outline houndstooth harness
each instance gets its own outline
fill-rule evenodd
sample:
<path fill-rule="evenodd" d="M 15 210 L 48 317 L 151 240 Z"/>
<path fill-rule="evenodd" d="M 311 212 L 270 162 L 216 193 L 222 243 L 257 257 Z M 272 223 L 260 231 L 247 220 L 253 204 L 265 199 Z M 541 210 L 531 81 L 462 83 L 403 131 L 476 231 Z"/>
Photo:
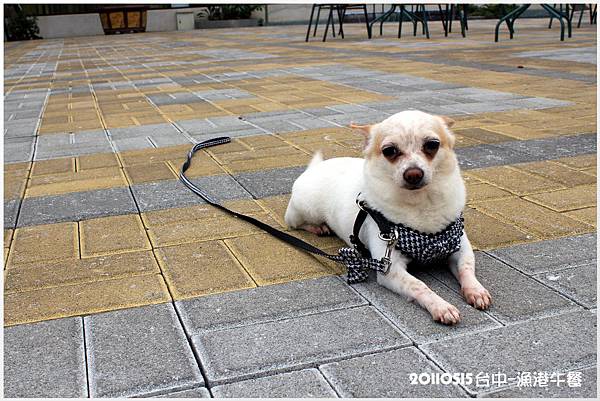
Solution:
<path fill-rule="evenodd" d="M 197 151 L 213 146 L 229 143 L 232 140 L 228 137 L 218 137 L 195 144 L 188 153 L 186 161 L 182 165 L 179 177 L 181 182 L 194 193 L 209 204 L 227 213 L 251 224 L 298 249 L 344 264 L 348 270 L 347 282 L 353 284 L 367 280 L 369 270 L 375 270 L 382 273 L 387 274 L 391 265 L 391 253 L 395 248 L 413 260 L 426 264 L 446 258 L 460 248 L 460 239 L 463 229 L 463 220 L 462 215 L 455 221 L 443 230 L 435 234 L 428 234 L 417 231 L 400 224 L 395 224 L 386 219 L 381 213 L 368 207 L 365 201 L 357 200 L 360 210 L 355 221 L 353 233 L 349 239 L 354 246 L 340 248 L 337 255 L 329 254 L 314 246 L 302 240 L 252 217 L 233 211 L 222 205 L 208 194 L 195 185 L 185 174 L 191 163 L 193 156 Z M 380 230 L 379 238 L 387 243 L 385 254 L 380 260 L 372 258 L 370 252 L 359 239 L 360 228 L 369 215 L 374 219 Z"/>
<path fill-rule="evenodd" d="M 464 226 L 464 219 L 462 214 L 445 228 L 437 233 L 424 233 L 406 226 L 400 223 L 392 223 L 379 212 L 369 207 L 366 201 L 357 199 L 357 203 L 360 209 L 355 221 L 353 233 L 350 237 L 350 241 L 354 246 L 354 250 L 366 260 L 380 262 L 372 258 L 370 252 L 359 238 L 359 232 L 367 217 L 372 217 L 380 229 L 380 238 L 388 243 L 386 255 L 382 261 L 386 263 L 391 255 L 390 246 L 399 251 L 405 256 L 422 265 L 430 265 L 437 262 L 444 261 L 452 254 L 460 249 Z M 355 263 L 348 267 L 348 281 L 358 282 L 366 280 L 368 276 L 368 269 L 374 269 L 380 271 L 379 266 L 374 267 L 372 261 L 365 264 Z M 387 269 L 383 272 L 387 274 Z"/>

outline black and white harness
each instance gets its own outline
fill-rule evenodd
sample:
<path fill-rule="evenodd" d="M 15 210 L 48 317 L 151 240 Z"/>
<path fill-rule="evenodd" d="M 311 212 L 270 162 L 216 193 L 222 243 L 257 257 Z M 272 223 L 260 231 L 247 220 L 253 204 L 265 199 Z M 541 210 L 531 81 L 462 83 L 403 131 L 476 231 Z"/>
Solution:
<path fill-rule="evenodd" d="M 424 233 L 406 226 L 400 223 L 394 223 L 390 221 L 380 212 L 370 207 L 365 200 L 361 200 L 358 196 L 356 201 L 360 210 L 356 217 L 350 241 L 354 246 L 354 248 L 363 258 L 378 261 L 383 269 L 374 269 L 385 273 L 389 270 L 391 253 L 394 248 L 410 259 L 422 265 L 427 265 L 444 261 L 452 254 L 460 249 L 464 226 L 464 219 L 462 214 L 445 228 L 437 233 Z M 385 255 L 381 260 L 373 259 L 370 252 L 362 242 L 359 237 L 360 230 L 369 215 L 374 220 L 380 230 L 379 238 L 387 243 Z M 350 266 L 348 272 L 348 281 L 360 282 L 366 280 L 370 266 L 353 266 L 351 271 Z"/>
<path fill-rule="evenodd" d="M 464 221 L 462 215 L 440 232 L 432 234 L 423 233 L 400 224 L 393 223 L 388 220 L 379 212 L 369 207 L 364 200 L 356 200 L 360 210 L 355 220 L 353 232 L 350 238 L 353 247 L 344 247 L 339 250 L 337 255 L 329 254 L 306 242 L 285 232 L 279 230 L 251 217 L 229 209 L 219 203 L 189 180 L 185 175 L 185 171 L 190 167 L 193 154 L 201 149 L 231 142 L 230 137 L 219 137 L 196 144 L 188 153 L 187 159 L 182 166 L 179 177 L 181 182 L 198 196 L 211 205 L 234 216 L 250 223 L 279 239 L 301 250 L 321 256 L 345 265 L 348 269 L 347 282 L 352 284 L 364 281 L 368 278 L 369 270 L 375 270 L 382 273 L 387 274 L 391 265 L 391 253 L 395 249 L 416 262 L 423 264 L 428 264 L 446 259 L 460 248 Z M 374 259 L 367 248 L 359 239 L 360 230 L 368 216 L 374 219 L 380 230 L 379 238 L 387 243 L 385 254 L 381 259 Z"/>

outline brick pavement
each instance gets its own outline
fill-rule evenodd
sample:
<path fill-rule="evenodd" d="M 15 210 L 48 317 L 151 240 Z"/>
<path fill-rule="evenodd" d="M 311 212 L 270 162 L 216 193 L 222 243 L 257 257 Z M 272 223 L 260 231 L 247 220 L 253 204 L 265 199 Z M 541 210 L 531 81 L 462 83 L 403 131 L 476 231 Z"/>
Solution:
<path fill-rule="evenodd" d="M 492 43 L 491 21 L 472 21 L 466 40 L 454 34 L 445 39 L 433 21 L 432 40 L 408 36 L 398 40 L 390 33 L 367 42 L 362 26 L 347 25 L 345 40 L 303 43 L 303 26 L 231 29 L 48 40 L 5 44 L 4 235 L 5 273 L 5 395 L 15 397 L 88 397 L 148 396 L 199 397 L 290 396 L 353 397 L 596 396 L 596 101 L 595 28 L 585 25 L 563 43 L 539 20 L 520 20 L 515 40 Z M 346 285 L 342 267 L 297 251 L 204 204 L 177 181 L 178 170 L 191 143 L 220 135 L 233 136 L 233 143 L 199 152 L 189 173 L 196 183 L 227 205 L 285 230 L 283 216 L 292 184 L 316 150 L 322 149 L 326 157 L 359 156 L 363 139 L 346 126 L 351 122 L 371 124 L 409 107 L 456 118 L 457 152 L 467 186 L 466 230 L 476 250 L 478 276 L 494 296 L 494 306 L 484 313 L 462 302 L 455 280 L 444 268 L 414 273 L 460 310 L 464 320 L 454 328 L 433 323 L 425 311 L 373 283 Z M 514 376 L 518 371 L 583 372 L 582 388 L 549 387 L 410 385 L 408 373 L 499 372 Z M 341 244 L 340 240 L 293 233 L 331 252 Z"/>

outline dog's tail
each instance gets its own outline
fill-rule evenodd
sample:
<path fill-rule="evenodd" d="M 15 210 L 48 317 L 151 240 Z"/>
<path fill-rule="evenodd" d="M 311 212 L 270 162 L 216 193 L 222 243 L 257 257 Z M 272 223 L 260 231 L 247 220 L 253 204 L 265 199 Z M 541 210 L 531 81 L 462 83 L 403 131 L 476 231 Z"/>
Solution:
<path fill-rule="evenodd" d="M 308 165 L 307 170 L 314 166 L 315 165 L 323 161 L 323 155 L 321 151 L 319 149 L 313 156 L 313 157 Z"/>

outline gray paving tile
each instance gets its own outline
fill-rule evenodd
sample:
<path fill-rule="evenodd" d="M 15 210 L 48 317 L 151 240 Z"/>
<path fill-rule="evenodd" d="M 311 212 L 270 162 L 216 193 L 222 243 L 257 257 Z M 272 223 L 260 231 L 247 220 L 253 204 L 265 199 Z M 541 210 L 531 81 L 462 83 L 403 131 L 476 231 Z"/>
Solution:
<path fill-rule="evenodd" d="M 23 162 L 32 160 L 33 154 L 33 138 L 13 138 L 16 139 L 25 139 L 25 142 L 16 142 L 10 141 L 5 138 L 4 143 L 4 163 L 12 163 Z"/>
<path fill-rule="evenodd" d="M 178 180 L 166 180 L 158 182 L 134 185 L 131 187 L 137 203 L 142 212 L 168 208 L 189 206 L 204 203 L 202 199 L 193 193 Z M 212 197 L 219 201 L 238 199 L 248 199 L 252 196 L 240 185 L 228 175 L 217 175 L 192 179 L 194 183 Z"/>
<path fill-rule="evenodd" d="M 106 189 L 38 197 L 28 197 L 23 200 L 21 210 L 17 224 L 19 227 L 26 226 L 55 223 L 67 221 L 77 221 L 99 217 L 136 213 L 137 209 L 128 187 Z"/>
<path fill-rule="evenodd" d="M 15 199 L 9 200 L 4 202 L 4 228 L 14 228 L 16 224 L 18 212 L 19 212 L 19 208 L 21 203 L 21 199 Z"/>
<path fill-rule="evenodd" d="M 319 369 L 342 398 L 418 398 L 457 397 L 466 397 L 466 392 L 456 385 L 431 384 L 425 385 L 411 383 L 411 374 L 443 373 L 442 371 L 429 360 L 415 346 L 364 356 L 323 365 Z"/>
<path fill-rule="evenodd" d="M 192 337 L 193 343 L 200 358 L 210 384 L 215 385 L 268 374 L 273 374 L 306 367 L 313 367 L 317 364 L 377 351 L 396 348 L 410 344 L 409 340 L 389 324 L 380 314 L 370 307 L 358 307 L 312 315 L 281 321 L 265 323 L 245 327 L 206 332 Z"/>
<path fill-rule="evenodd" d="M 597 272 L 596 263 L 590 263 L 577 267 L 550 273 L 542 273 L 534 276 L 539 280 L 563 294 L 581 304 L 587 308 L 593 308 L 597 306 L 597 280 L 596 282 Z"/>
<path fill-rule="evenodd" d="M 593 263 L 596 261 L 596 234 L 586 234 L 583 235 L 536 242 L 495 249 L 487 252 L 499 259 L 527 274 L 533 274 L 556 271 L 572 267 Z"/>
<path fill-rule="evenodd" d="M 186 390 L 168 393 L 163 395 L 154 396 L 153 398 L 211 398 L 209 391 L 203 387 Z"/>
<path fill-rule="evenodd" d="M 541 319 L 533 320 L 516 325 L 512 325 L 492 330 L 424 345 L 421 348 L 434 362 L 447 372 L 470 372 L 474 377 L 481 372 L 491 375 L 499 372 L 515 378 L 518 372 L 534 371 L 563 372 L 590 366 L 596 363 L 596 316 L 592 313 L 584 310 Z M 472 393 L 494 391 L 498 386 L 491 383 L 489 387 L 478 386 L 475 379 L 467 388 Z"/>
<path fill-rule="evenodd" d="M 51 397 L 55 398 L 72 397 L 88 397 L 85 362 L 82 320 L 76 317 L 8 327 L 4 329 L 4 396 L 11 398 L 26 398 Z"/>
<path fill-rule="evenodd" d="M 446 326 L 433 321 L 429 312 L 414 302 L 410 302 L 405 298 L 385 288 L 377 283 L 374 275 L 366 282 L 353 285 L 353 287 L 381 312 L 405 334 L 417 344 L 428 342 L 472 332 L 502 326 L 483 312 L 479 311 L 467 304 L 461 296 L 426 274 L 414 274 L 432 289 L 438 295 L 458 308 L 461 314 L 461 322 L 454 326 Z"/>
<path fill-rule="evenodd" d="M 176 135 L 180 133 L 170 124 L 163 123 L 165 124 L 154 124 L 120 128 L 114 128 L 109 130 L 111 138 L 115 140 L 135 137 L 158 136 Z"/>
<path fill-rule="evenodd" d="M 316 279 L 297 281 L 245 290 L 195 298 L 176 302 L 176 307 L 181 317 L 188 334 L 193 335 L 203 331 L 244 326 L 289 318 L 367 304 L 365 300 L 361 297 L 346 284 L 336 277 L 325 277 Z"/>
<path fill-rule="evenodd" d="M 156 106 L 171 105 L 179 104 L 198 103 L 207 103 L 206 100 L 202 99 L 194 94 L 187 92 L 179 92 L 181 93 L 161 94 L 152 94 L 147 96 Z"/>
<path fill-rule="evenodd" d="M 581 308 L 574 303 L 558 293 L 507 265 L 481 252 L 475 252 L 475 271 L 480 282 L 490 292 L 493 302 L 487 313 L 504 323 L 512 323 L 546 315 Z M 457 281 L 447 268 L 434 268 L 428 272 L 458 293 L 459 285 Z"/>
<path fill-rule="evenodd" d="M 317 369 L 306 369 L 302 370 L 254 379 L 213 387 L 211 390 L 216 398 L 336 398 L 337 396 L 335 392 Z"/>
<path fill-rule="evenodd" d="M 235 179 L 239 181 L 252 195 L 258 198 L 290 193 L 294 182 L 306 168 L 304 165 L 297 167 L 293 167 L 258 171 L 239 174 L 235 175 Z"/>
<path fill-rule="evenodd" d="M 530 140 L 526 141 L 512 141 L 503 143 L 504 148 L 532 155 L 539 159 L 542 158 L 546 159 L 596 153 L 596 133 L 591 134 L 582 134 L 570 136 L 563 136 Z"/>
<path fill-rule="evenodd" d="M 484 144 L 476 146 L 460 148 L 456 149 L 456 153 L 461 169 L 470 169 L 488 167 L 526 162 L 540 160 L 537 157 L 517 150 L 506 148 L 501 145 Z"/>
<path fill-rule="evenodd" d="M 539 386 L 532 387 L 516 386 L 480 395 L 483 397 L 496 398 L 592 398 L 597 399 L 597 366 L 587 368 L 574 370 L 581 373 L 581 385 L 576 387 L 571 386 L 567 383 L 563 382 L 558 386 L 554 381 L 543 387 Z M 567 375 L 569 372 L 559 372 Z M 563 380 L 567 376 L 561 376 Z"/>
<path fill-rule="evenodd" d="M 36 148 L 35 160 L 42 160 L 55 158 L 68 157 L 107 152 L 113 152 L 112 148 L 107 137 L 103 131 L 90 131 L 90 132 L 71 134 L 57 134 L 40 136 Z"/>
<path fill-rule="evenodd" d="M 181 390 L 203 385 L 203 379 L 188 342 L 171 303 L 133 308 L 88 316 L 84 317 L 84 322 L 89 370 L 90 396 L 95 397 L 121 397 Z"/>

